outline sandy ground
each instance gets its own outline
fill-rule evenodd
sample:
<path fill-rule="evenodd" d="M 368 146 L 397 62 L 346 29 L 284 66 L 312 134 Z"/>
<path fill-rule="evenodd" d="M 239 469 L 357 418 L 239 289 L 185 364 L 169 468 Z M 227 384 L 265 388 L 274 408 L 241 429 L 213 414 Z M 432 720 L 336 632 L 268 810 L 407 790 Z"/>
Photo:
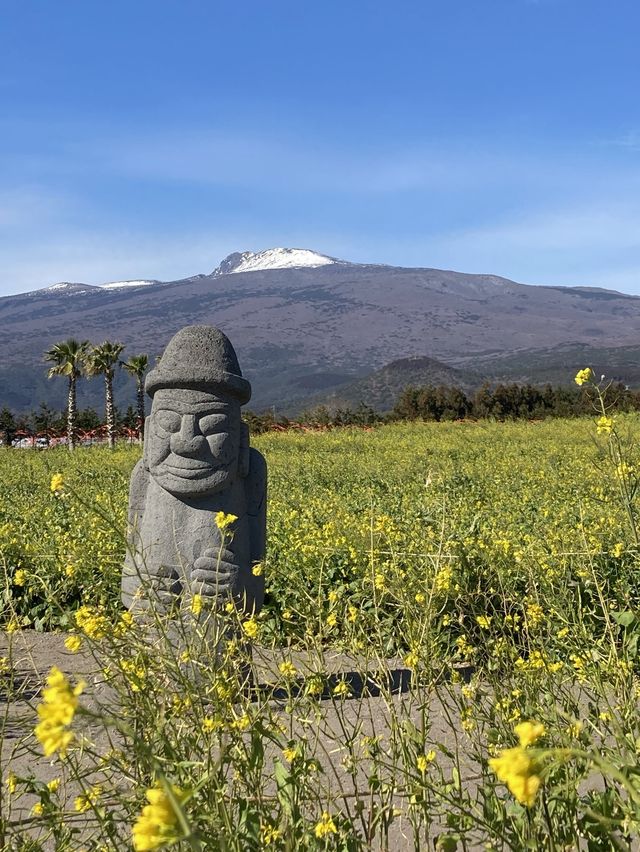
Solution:
<path fill-rule="evenodd" d="M 386 736 L 390 729 L 389 717 L 392 713 L 415 721 L 416 725 L 424 724 L 424 694 L 419 702 L 410 689 L 410 672 L 395 660 L 387 661 L 388 671 L 386 682 L 390 688 L 382 690 L 375 684 L 376 672 L 371 673 L 372 680 L 367 683 L 356 660 L 337 653 L 327 653 L 323 663 L 324 671 L 330 675 L 328 692 L 323 697 L 323 718 L 315 723 L 316 757 L 323 767 L 328 786 L 336 792 L 353 790 L 354 782 L 343 766 L 345 722 L 348 730 L 358 730 L 358 736 Z M 65 634 L 39 634 L 32 631 L 22 631 L 12 637 L 12 663 L 20 698 L 7 703 L 7 696 L 0 696 L 0 724 L 3 730 L 2 754 L 2 771 L 4 778 L 10 770 L 19 776 L 32 775 L 45 782 L 58 777 L 59 771 L 56 762 L 38 755 L 37 743 L 30 737 L 34 754 L 23 748 L 24 738 L 31 731 L 36 720 L 35 708 L 44 679 L 52 666 L 56 666 L 75 681 L 81 678 L 89 683 L 82 702 L 100 702 L 102 686 L 96 685 L 96 661 L 87 653 L 71 653 L 64 648 Z M 463 758 L 460 769 L 468 784 L 473 784 L 479 770 L 465 755 L 457 710 L 440 696 L 434 696 L 428 703 L 429 740 L 444 745 Z M 255 700 L 267 693 L 276 705 L 281 701 L 283 716 L 286 695 L 279 696 L 270 685 L 278 680 L 277 668 L 283 657 L 281 653 L 255 648 L 254 655 Z M 417 845 L 408 827 L 397 820 L 392 829 L 389 848 L 395 850 L 414 849 Z M 335 712 L 335 699 L 331 698 L 331 689 L 338 680 L 345 680 L 351 688 L 351 697 L 344 702 L 340 714 Z M 298 687 L 303 688 L 305 675 L 309 673 L 311 661 L 304 653 L 287 653 L 300 674 Z M 11 819 L 25 818 L 36 799 L 30 795 L 24 795 L 11 808 Z M 89 733 L 98 747 L 108 748 L 105 732 L 97 729 Z M 71 783 L 62 795 L 69 809 L 78 790 Z M 7 636 L 0 634 L 0 657 L 7 654 Z M 433 839 L 424 837 L 418 848 L 433 848 Z M 0 803 L 6 816 L 6 794 Z M 45 848 L 56 849 L 50 841 Z"/>

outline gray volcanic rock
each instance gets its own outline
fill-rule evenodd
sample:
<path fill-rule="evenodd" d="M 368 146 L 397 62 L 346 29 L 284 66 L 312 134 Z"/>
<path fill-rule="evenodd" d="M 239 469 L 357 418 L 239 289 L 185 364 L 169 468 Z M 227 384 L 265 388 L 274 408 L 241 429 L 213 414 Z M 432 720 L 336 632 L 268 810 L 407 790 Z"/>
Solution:
<path fill-rule="evenodd" d="M 562 346 L 581 352 L 636 346 L 640 314 L 640 298 L 602 289 L 529 286 L 491 275 L 474 275 L 426 268 L 420 269 L 346 263 L 304 250 L 286 262 L 305 259 L 308 265 L 279 268 L 256 268 L 272 262 L 267 255 L 275 252 L 279 263 L 285 262 L 283 250 L 274 250 L 251 256 L 252 271 L 238 271 L 238 256 L 226 258 L 236 271 L 199 275 L 177 281 L 111 289 L 91 287 L 73 294 L 48 290 L 0 298 L 0 402 L 16 409 L 28 409 L 43 400 L 60 409 L 64 404 L 63 382 L 46 380 L 42 352 L 56 341 L 72 336 L 98 342 L 107 338 L 125 342 L 128 354 L 146 352 L 154 359 L 177 330 L 189 324 L 211 324 L 220 328 L 233 340 L 246 376 L 256 390 L 251 406 L 256 410 L 333 388 L 372 372 L 393 361 L 412 356 L 425 356 L 491 376 L 489 361 L 518 354 L 520 378 L 534 379 L 539 353 L 557 350 L 557 370 L 570 381 L 576 364 L 564 356 Z M 82 381 L 79 386 L 79 404 L 101 406 L 101 383 Z M 121 408 L 134 401 L 134 384 L 121 377 L 117 400 Z"/>
<path fill-rule="evenodd" d="M 143 456 L 131 473 L 127 549 L 122 577 L 122 600 L 129 609 L 138 610 L 154 605 L 168 611 L 181 597 L 189 607 L 197 593 L 212 605 L 201 614 L 216 645 L 228 627 L 217 615 L 232 598 L 249 613 L 259 613 L 264 597 L 264 576 L 252 574 L 252 566 L 264 558 L 266 539 L 266 462 L 259 452 L 249 446 L 249 430 L 241 418 L 241 403 L 250 399 L 251 387 L 242 376 L 234 348 L 226 336 L 212 326 L 191 326 L 181 329 L 169 343 L 158 365 L 147 375 L 146 390 L 153 402 L 146 424 Z M 233 517 L 233 536 L 226 534 L 210 519 L 219 512 Z"/>

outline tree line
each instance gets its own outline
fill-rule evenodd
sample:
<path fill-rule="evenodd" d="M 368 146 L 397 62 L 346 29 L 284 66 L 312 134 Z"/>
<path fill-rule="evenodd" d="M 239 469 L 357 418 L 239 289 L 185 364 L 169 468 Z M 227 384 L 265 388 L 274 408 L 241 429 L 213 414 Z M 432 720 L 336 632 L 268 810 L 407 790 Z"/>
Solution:
<path fill-rule="evenodd" d="M 141 440 L 143 434 L 145 413 L 144 404 L 144 376 L 148 366 L 148 356 L 144 354 L 133 356 L 127 361 L 122 361 L 120 357 L 124 349 L 124 344 L 107 340 L 98 345 L 93 345 L 87 340 L 79 341 L 72 338 L 55 344 L 44 353 L 44 359 L 52 364 L 48 372 L 48 377 L 62 376 L 68 379 L 67 414 L 67 443 L 70 450 L 75 448 L 77 440 L 77 411 L 76 406 L 77 384 L 82 376 L 103 376 L 105 387 L 105 416 L 107 440 L 110 449 L 115 446 L 116 426 L 113 390 L 113 381 L 116 369 L 121 366 L 135 379 L 137 387 L 138 431 Z"/>
<path fill-rule="evenodd" d="M 408 421 L 449 421 L 466 419 L 535 420 L 553 417 L 576 417 L 594 414 L 593 398 L 588 387 L 542 386 L 513 383 L 485 384 L 469 395 L 459 387 L 443 385 L 407 386 L 401 391 L 391 412 L 382 415 L 364 401 L 355 407 L 344 406 L 331 409 L 324 404 L 305 411 L 295 421 L 283 416 L 276 417 L 270 409 L 261 415 L 246 409 L 242 416 L 253 434 L 292 428 L 330 428 L 342 426 L 368 427 L 381 422 Z M 0 435 L 8 445 L 16 434 L 52 435 L 65 433 L 71 450 L 76 446 L 78 432 L 90 433 L 104 428 L 109 445 L 113 448 L 118 428 L 123 426 L 135 432 L 142 441 L 145 413 L 144 377 L 148 367 L 148 357 L 143 354 L 131 357 L 127 362 L 119 360 L 124 345 L 107 341 L 97 347 L 71 339 L 55 345 L 45 353 L 46 360 L 53 362 L 48 377 L 63 376 L 68 379 L 68 406 L 61 415 L 42 403 L 34 413 L 15 416 L 6 406 L 0 410 Z M 93 408 L 77 410 L 75 405 L 77 382 L 83 377 L 103 375 L 105 382 L 105 425 Z M 137 405 L 120 414 L 115 407 L 113 396 L 113 377 L 118 366 L 124 368 L 136 381 Z M 640 391 L 630 389 L 622 382 L 610 382 L 606 389 L 611 411 L 626 412 L 640 409 Z"/>
<path fill-rule="evenodd" d="M 529 384 L 507 383 L 490 384 L 486 382 L 471 395 L 459 387 L 443 385 L 407 386 L 401 391 L 391 412 L 383 415 L 364 402 L 355 407 L 345 406 L 331 409 L 324 404 L 303 412 L 294 425 L 286 417 L 276 420 L 270 411 L 260 416 L 246 411 L 245 416 L 254 433 L 295 425 L 325 428 L 351 425 L 365 427 L 382 422 L 409 421 L 450 421 L 468 419 L 514 420 L 519 419 L 537 420 L 552 417 L 576 417 L 594 414 L 593 398 L 588 388 L 545 385 L 541 387 Z M 622 382 L 611 382 L 607 388 L 607 398 L 610 402 L 611 410 L 620 412 L 640 410 L 640 391 L 632 391 Z"/>
<path fill-rule="evenodd" d="M 76 447 L 79 428 L 88 431 L 97 429 L 101 425 L 95 411 L 88 409 L 79 413 L 76 406 L 77 386 L 81 378 L 103 376 L 105 392 L 105 426 L 108 445 L 114 448 L 119 417 L 114 403 L 113 382 L 117 368 L 124 368 L 136 382 L 137 400 L 137 410 L 134 418 L 130 409 L 125 416 L 130 424 L 133 418 L 140 441 L 143 435 L 145 412 L 144 389 L 144 377 L 150 362 L 146 354 L 134 355 L 124 362 L 120 357 L 124 349 L 124 344 L 107 340 L 98 345 L 92 345 L 89 341 L 70 338 L 55 344 L 44 353 L 44 360 L 49 363 L 48 378 L 62 377 L 67 379 L 66 435 L 67 445 L 71 451 Z M 42 403 L 39 409 L 30 415 L 22 415 L 16 418 L 6 406 L 0 412 L 0 428 L 7 444 L 11 444 L 11 435 L 21 431 L 29 433 L 40 432 L 46 435 L 63 430 L 63 425 L 54 411 Z"/>
<path fill-rule="evenodd" d="M 405 420 L 456 420 L 466 418 L 508 420 L 582 416 L 594 413 L 593 396 L 588 387 L 573 387 L 547 385 L 540 387 L 531 384 L 499 383 L 492 387 L 489 383 L 485 383 L 471 396 L 467 396 L 460 388 L 444 386 L 408 387 L 402 391 L 393 409 L 393 417 Z M 630 411 L 640 409 L 640 392 L 631 390 L 622 382 L 610 382 L 607 387 L 607 396 L 613 411 Z"/>
<path fill-rule="evenodd" d="M 55 410 L 42 401 L 37 408 L 27 412 L 14 413 L 7 405 L 0 408 L 0 444 L 10 445 L 14 440 L 25 439 L 34 441 L 39 437 L 47 442 L 67 436 L 67 410 Z M 103 417 L 93 407 L 77 408 L 75 424 L 76 441 L 106 437 L 106 426 Z M 123 412 L 114 405 L 114 417 L 117 436 L 125 435 L 136 440 L 140 439 L 139 416 L 136 406 L 130 405 Z"/>

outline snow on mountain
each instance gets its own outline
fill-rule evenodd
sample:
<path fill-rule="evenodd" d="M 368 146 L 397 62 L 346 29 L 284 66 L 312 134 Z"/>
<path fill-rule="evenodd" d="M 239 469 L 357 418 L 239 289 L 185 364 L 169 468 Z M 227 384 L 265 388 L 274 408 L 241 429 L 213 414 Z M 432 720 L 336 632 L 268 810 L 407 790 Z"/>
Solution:
<path fill-rule="evenodd" d="M 38 292 L 46 292 L 54 294 L 76 294 L 88 292 L 88 291 L 98 289 L 93 285 L 89 285 L 73 282 L 59 282 L 44 288 L 44 291 L 35 291 Z"/>
<path fill-rule="evenodd" d="M 243 252 L 236 252 L 228 255 L 220 264 L 213 274 L 226 274 L 301 267 L 313 268 L 341 262 L 336 259 L 307 249 L 287 248 L 274 248 L 255 253 L 249 251 Z"/>
<path fill-rule="evenodd" d="M 160 283 L 156 280 L 130 280 L 126 281 L 122 281 L 110 282 L 99 285 L 100 289 L 109 290 L 123 288 L 148 286 Z"/>

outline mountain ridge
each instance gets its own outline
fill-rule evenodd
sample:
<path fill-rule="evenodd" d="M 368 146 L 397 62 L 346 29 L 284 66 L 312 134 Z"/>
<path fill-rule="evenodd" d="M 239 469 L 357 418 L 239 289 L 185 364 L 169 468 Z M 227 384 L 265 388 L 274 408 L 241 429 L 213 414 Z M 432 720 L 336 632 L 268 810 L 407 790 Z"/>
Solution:
<path fill-rule="evenodd" d="M 171 336 L 184 325 L 205 323 L 218 326 L 231 338 L 243 370 L 255 388 L 251 406 L 257 410 L 272 405 L 304 404 L 312 396 L 358 380 L 394 361 L 413 356 L 434 358 L 453 369 L 474 370 L 474 362 L 484 362 L 480 371 L 490 379 L 504 370 L 499 358 L 517 358 L 522 378 L 535 381 L 537 353 L 551 353 L 548 369 L 571 380 L 576 365 L 564 345 L 583 352 L 635 347 L 640 316 L 640 297 L 600 289 L 524 285 L 499 276 L 441 270 L 333 261 L 319 265 L 245 270 L 226 274 L 214 272 L 150 285 L 107 288 L 73 283 L 71 291 L 41 290 L 0 298 L 0 403 L 21 411 L 43 400 L 59 408 L 65 404 L 63 383 L 47 380 L 42 355 L 54 342 L 73 336 L 99 343 L 105 338 L 124 342 L 127 355 L 146 351 L 152 358 L 159 355 Z M 99 383 L 81 382 L 79 404 L 101 405 Z"/>

